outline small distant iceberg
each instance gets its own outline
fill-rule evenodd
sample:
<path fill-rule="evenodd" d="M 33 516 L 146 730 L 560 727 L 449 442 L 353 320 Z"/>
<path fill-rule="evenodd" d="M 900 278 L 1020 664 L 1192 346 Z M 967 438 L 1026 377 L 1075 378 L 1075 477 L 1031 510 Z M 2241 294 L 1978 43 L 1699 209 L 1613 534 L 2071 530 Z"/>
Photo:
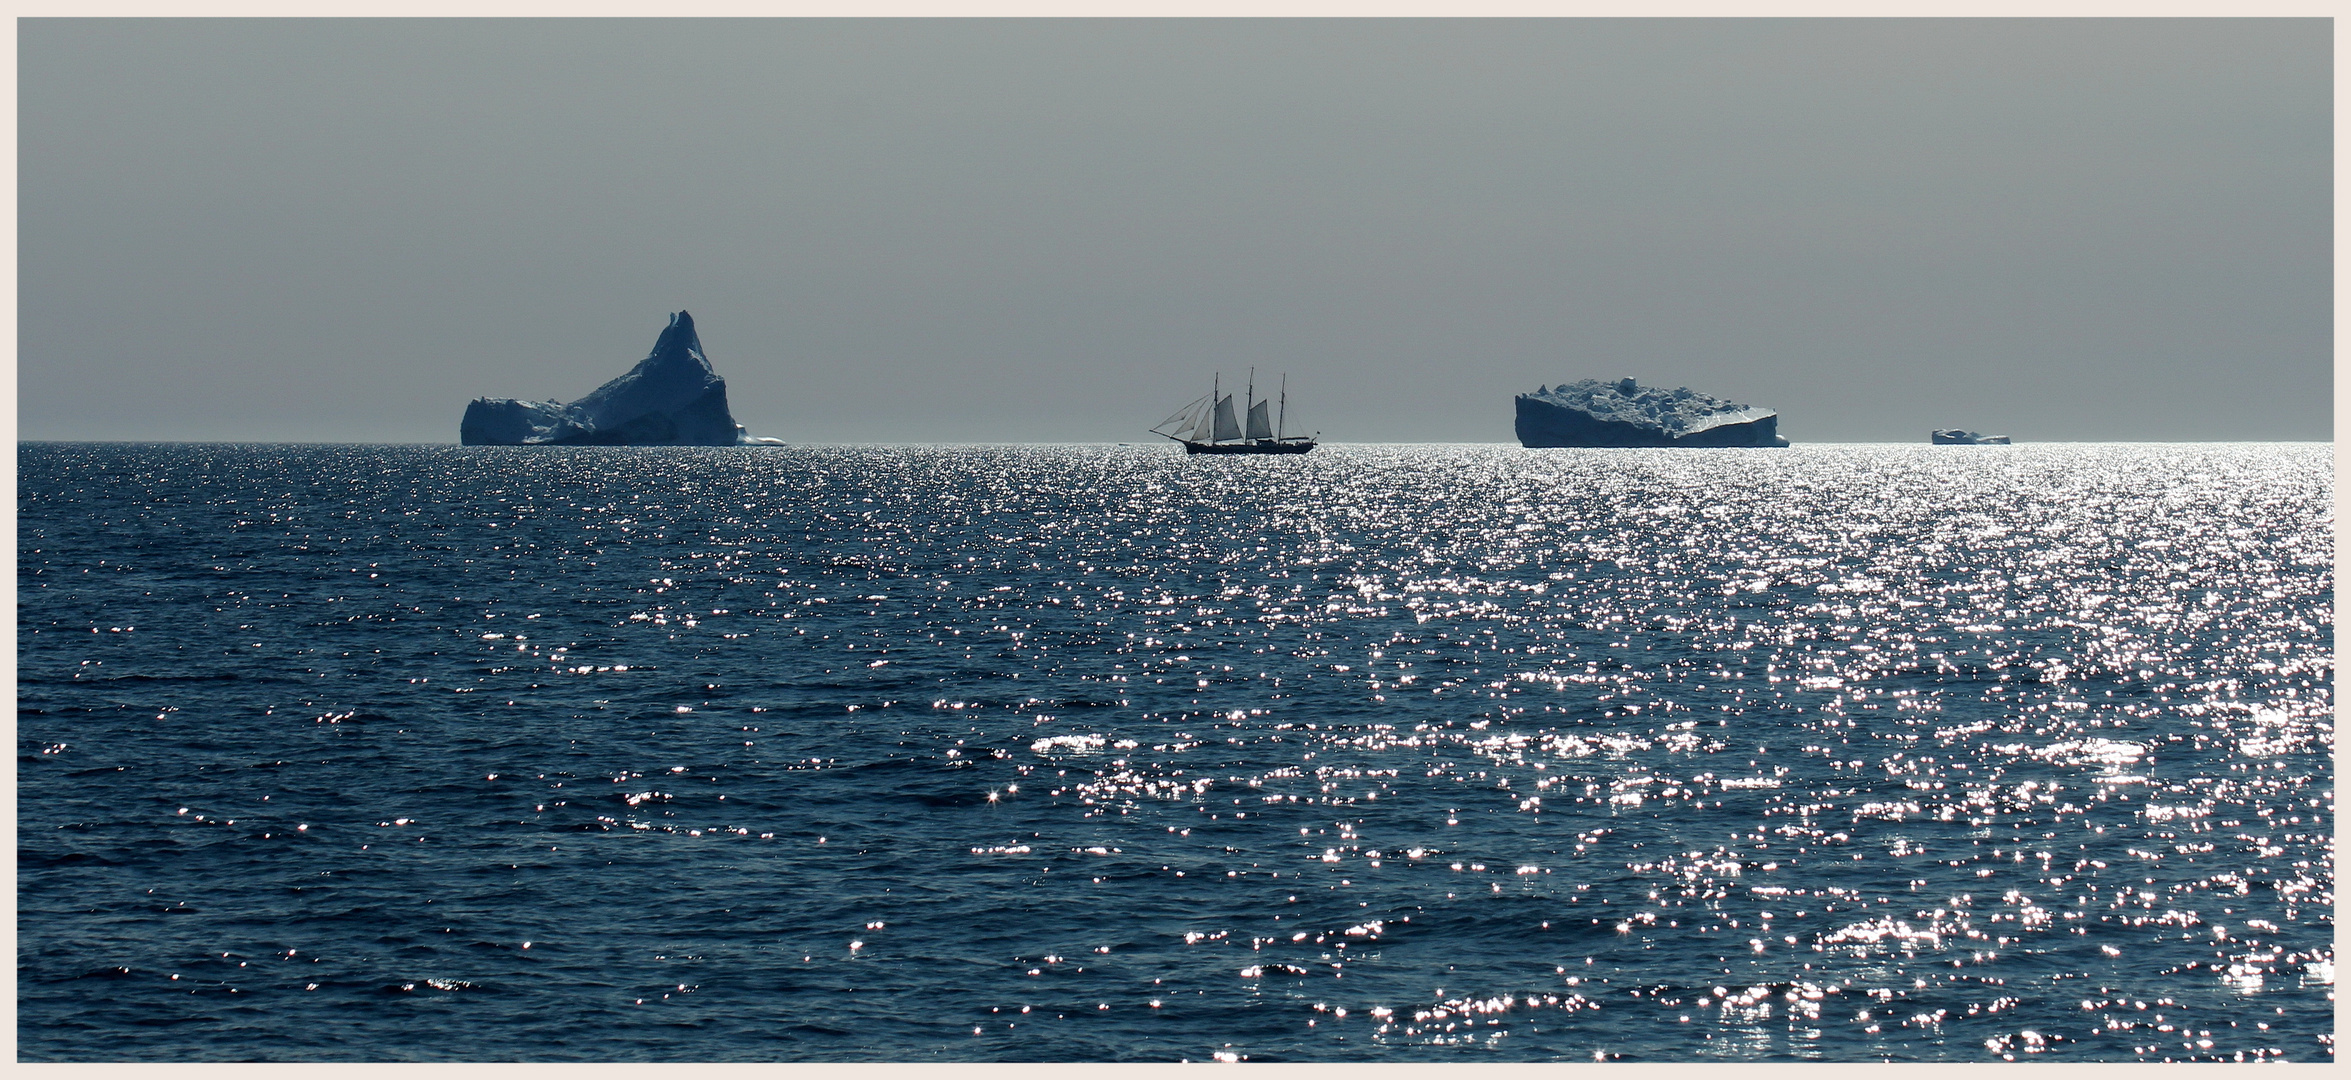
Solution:
<path fill-rule="evenodd" d="M 730 416 L 724 380 L 716 375 L 702 350 L 690 313 L 673 313 L 650 354 L 634 368 L 568 405 L 553 401 L 483 398 L 471 401 L 461 422 L 461 444 L 502 446 L 555 445 L 719 446 L 744 444 L 781 445 L 780 440 L 753 437 Z"/>
<path fill-rule="evenodd" d="M 1938 429 L 1931 432 L 1930 437 L 1932 445 L 2011 445 L 2011 437 L 2004 434 L 1995 435 L 1978 433 L 1959 429 Z"/>
<path fill-rule="evenodd" d="M 1585 380 L 1517 395 L 1515 430 L 1524 447 L 1787 447 L 1789 441 L 1777 434 L 1777 412 L 1720 399 L 1682 387 L 1671 390 L 1639 386 L 1632 377 L 1615 381 Z"/>

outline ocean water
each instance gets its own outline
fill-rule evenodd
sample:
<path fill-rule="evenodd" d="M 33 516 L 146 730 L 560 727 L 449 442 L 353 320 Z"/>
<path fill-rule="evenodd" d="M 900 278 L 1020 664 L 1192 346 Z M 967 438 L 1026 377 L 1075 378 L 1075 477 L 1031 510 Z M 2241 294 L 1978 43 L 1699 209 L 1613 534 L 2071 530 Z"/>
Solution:
<path fill-rule="evenodd" d="M 1779 451 L 1332 445 L 1300 459 L 1183 458 L 1158 447 L 509 448 L 22 444 L 19 462 L 18 1053 L 23 1060 L 408 1059 L 1501 1061 L 1506 1060 L 2333 1060 L 2332 449 L 2323 445 L 1805 446 Z"/>

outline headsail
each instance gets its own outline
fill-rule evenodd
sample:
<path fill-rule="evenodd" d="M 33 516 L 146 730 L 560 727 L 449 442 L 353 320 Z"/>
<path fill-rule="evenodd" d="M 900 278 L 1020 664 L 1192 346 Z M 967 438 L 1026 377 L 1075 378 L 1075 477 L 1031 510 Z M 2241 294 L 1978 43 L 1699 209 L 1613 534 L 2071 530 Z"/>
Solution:
<path fill-rule="evenodd" d="M 1208 400 L 1205 396 L 1188 404 L 1158 424 L 1147 430 L 1157 431 L 1179 425 L 1173 434 L 1179 435 L 1196 426 L 1195 413 Z"/>
<path fill-rule="evenodd" d="M 1190 441 L 1208 441 L 1213 435 L 1214 413 L 1212 407 L 1204 407 L 1201 411 L 1195 427 L 1190 430 L 1178 433 L 1183 438 Z"/>
<path fill-rule="evenodd" d="M 1232 397 L 1224 394 L 1217 403 L 1214 418 L 1213 441 L 1241 438 L 1241 429 L 1236 421 Z"/>
<path fill-rule="evenodd" d="M 1269 417 L 1269 402 L 1260 400 L 1254 403 L 1247 412 L 1247 438 L 1253 440 L 1273 438 L 1274 434 Z"/>

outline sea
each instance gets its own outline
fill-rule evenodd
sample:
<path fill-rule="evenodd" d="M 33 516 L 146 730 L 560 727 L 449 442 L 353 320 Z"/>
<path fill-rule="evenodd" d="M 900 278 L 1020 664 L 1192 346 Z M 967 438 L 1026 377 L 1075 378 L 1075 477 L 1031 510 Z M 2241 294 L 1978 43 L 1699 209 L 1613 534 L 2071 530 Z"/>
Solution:
<path fill-rule="evenodd" d="M 1142 444 L 625 448 L 20 443 L 18 460 L 17 1054 L 22 1061 L 2093 1061 L 2334 1060 L 2333 447 L 2322 444 L 1801 445 L 1780 451 L 1330 444 L 1302 457 L 1190 457 Z"/>

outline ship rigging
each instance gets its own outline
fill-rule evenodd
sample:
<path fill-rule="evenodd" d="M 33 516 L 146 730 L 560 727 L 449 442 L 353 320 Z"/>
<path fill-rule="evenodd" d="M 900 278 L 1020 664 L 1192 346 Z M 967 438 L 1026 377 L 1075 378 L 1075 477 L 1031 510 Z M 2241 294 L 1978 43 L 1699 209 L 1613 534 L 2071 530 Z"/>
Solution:
<path fill-rule="evenodd" d="M 1286 436 L 1286 373 L 1277 399 L 1254 399 L 1254 368 L 1251 371 L 1241 405 L 1245 423 L 1237 418 L 1232 395 L 1221 393 L 1220 375 L 1212 376 L 1212 394 L 1189 403 L 1149 431 L 1182 443 L 1187 454 L 1305 454 L 1317 446 L 1316 435 Z"/>

